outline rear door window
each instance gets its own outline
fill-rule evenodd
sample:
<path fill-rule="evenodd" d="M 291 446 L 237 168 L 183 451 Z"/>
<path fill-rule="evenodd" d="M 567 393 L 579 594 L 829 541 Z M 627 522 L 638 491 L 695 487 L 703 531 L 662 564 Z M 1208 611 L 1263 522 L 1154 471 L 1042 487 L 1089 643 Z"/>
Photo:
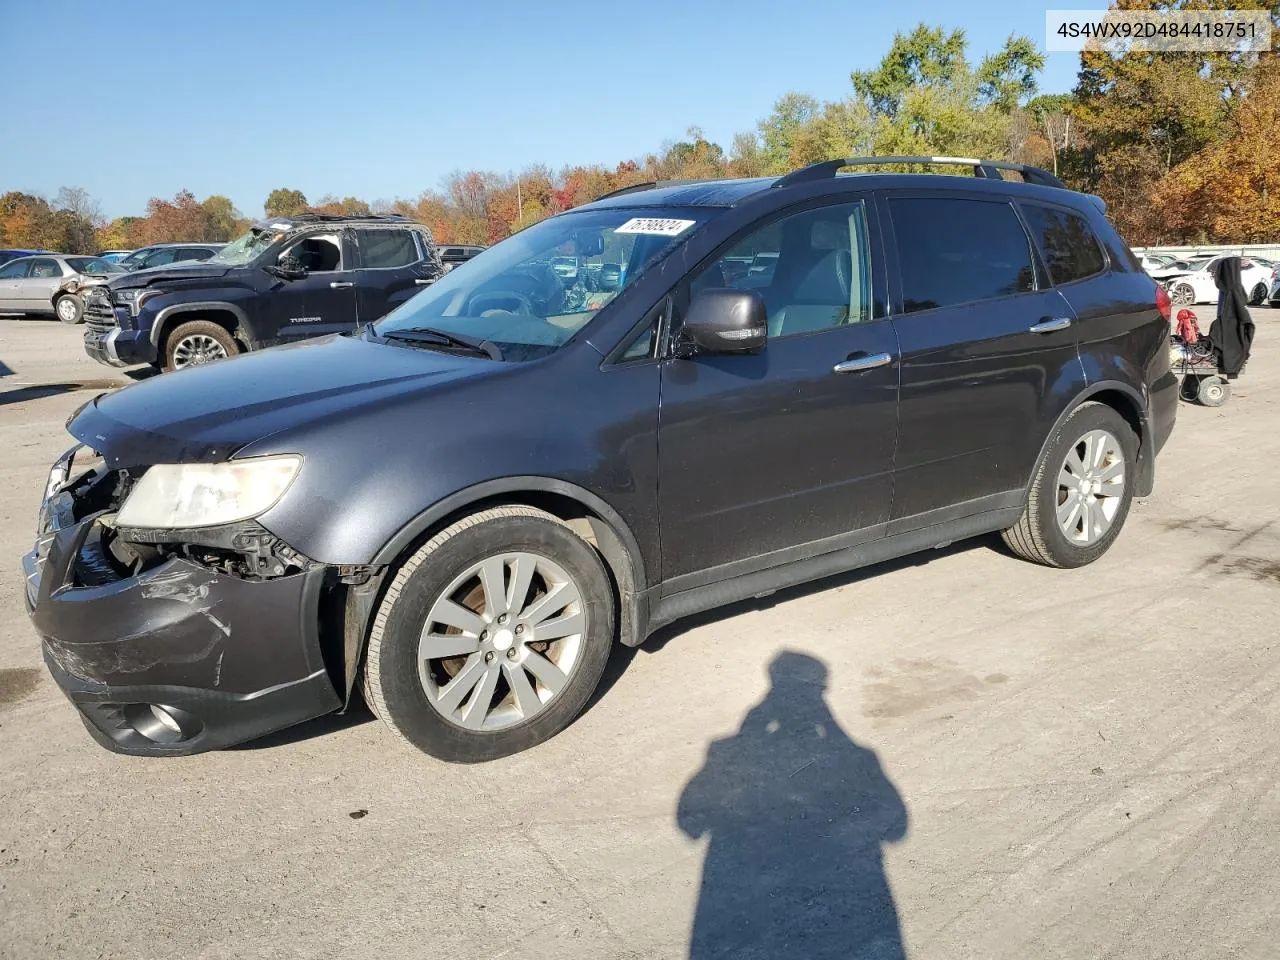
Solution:
<path fill-rule="evenodd" d="M 365 268 L 382 269 L 402 267 L 414 263 L 420 259 L 413 233 L 407 230 L 384 230 L 370 229 L 357 231 L 357 239 L 361 266 Z"/>
<path fill-rule="evenodd" d="M 943 197 L 891 197 L 888 202 L 892 218 L 902 282 L 903 310 L 908 313 L 997 298 L 1033 290 L 1036 282 L 1029 239 L 1012 205 L 1008 201 L 978 200 Z"/>
<path fill-rule="evenodd" d="M 1023 210 L 1032 231 L 1039 243 L 1051 276 L 1055 284 L 1067 283 L 1099 274 L 1106 268 L 1106 261 L 1098 240 L 1084 218 L 1063 210 L 1025 203 Z"/>
<path fill-rule="evenodd" d="M 63 275 L 61 269 L 57 261 L 45 258 L 41 258 L 33 261 L 30 276 L 33 278 L 40 278 L 44 279 L 55 278 L 59 278 Z"/>
<path fill-rule="evenodd" d="M 19 259 L 0 267 L 0 279 L 16 279 L 26 277 L 31 265 L 31 261 Z"/>

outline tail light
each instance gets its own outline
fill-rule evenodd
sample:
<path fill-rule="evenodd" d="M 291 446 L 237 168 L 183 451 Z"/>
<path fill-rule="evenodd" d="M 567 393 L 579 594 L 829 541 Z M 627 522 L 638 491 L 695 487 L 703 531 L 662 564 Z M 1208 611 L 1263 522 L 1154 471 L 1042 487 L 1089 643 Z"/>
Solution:
<path fill-rule="evenodd" d="M 1157 285 L 1156 290 L 1156 306 L 1160 314 L 1167 323 L 1171 320 L 1171 301 L 1168 293 L 1163 286 Z"/>

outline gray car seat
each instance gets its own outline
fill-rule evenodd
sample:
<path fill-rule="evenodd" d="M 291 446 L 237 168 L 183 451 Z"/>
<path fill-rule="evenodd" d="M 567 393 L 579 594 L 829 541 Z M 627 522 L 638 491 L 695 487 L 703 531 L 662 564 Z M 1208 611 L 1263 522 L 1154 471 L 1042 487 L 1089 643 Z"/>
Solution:
<path fill-rule="evenodd" d="M 848 321 L 849 313 L 852 267 L 851 255 L 849 249 L 834 249 L 819 258 L 800 278 L 784 305 L 769 312 L 769 337 L 800 333 L 837 326 Z"/>

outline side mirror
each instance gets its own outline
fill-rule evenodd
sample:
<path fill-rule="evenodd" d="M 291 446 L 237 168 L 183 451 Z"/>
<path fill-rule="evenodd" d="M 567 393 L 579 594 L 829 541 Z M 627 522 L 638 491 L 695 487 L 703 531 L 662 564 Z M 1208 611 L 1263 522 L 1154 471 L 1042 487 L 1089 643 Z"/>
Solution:
<path fill-rule="evenodd" d="M 764 347 L 767 339 L 767 309 L 760 294 L 752 290 L 710 289 L 698 294 L 691 302 L 684 319 L 683 330 L 686 341 L 693 344 L 697 352 L 713 354 L 755 353 Z"/>
<path fill-rule="evenodd" d="M 309 273 L 300 260 L 295 254 L 287 254 L 279 259 L 277 265 L 271 272 L 285 280 L 299 280 L 305 278 Z"/>

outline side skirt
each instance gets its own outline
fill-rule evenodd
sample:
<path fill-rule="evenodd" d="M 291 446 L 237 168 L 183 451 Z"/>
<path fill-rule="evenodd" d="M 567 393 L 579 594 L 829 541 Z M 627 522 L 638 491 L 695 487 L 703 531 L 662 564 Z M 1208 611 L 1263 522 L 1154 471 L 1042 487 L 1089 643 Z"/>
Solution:
<path fill-rule="evenodd" d="M 1022 512 L 1021 502 L 1015 505 L 998 507 L 955 519 L 944 520 L 800 560 L 796 560 L 652 599 L 649 631 L 686 616 L 840 573 L 927 550 L 946 546 L 952 542 L 1002 530 L 1016 523 Z"/>

